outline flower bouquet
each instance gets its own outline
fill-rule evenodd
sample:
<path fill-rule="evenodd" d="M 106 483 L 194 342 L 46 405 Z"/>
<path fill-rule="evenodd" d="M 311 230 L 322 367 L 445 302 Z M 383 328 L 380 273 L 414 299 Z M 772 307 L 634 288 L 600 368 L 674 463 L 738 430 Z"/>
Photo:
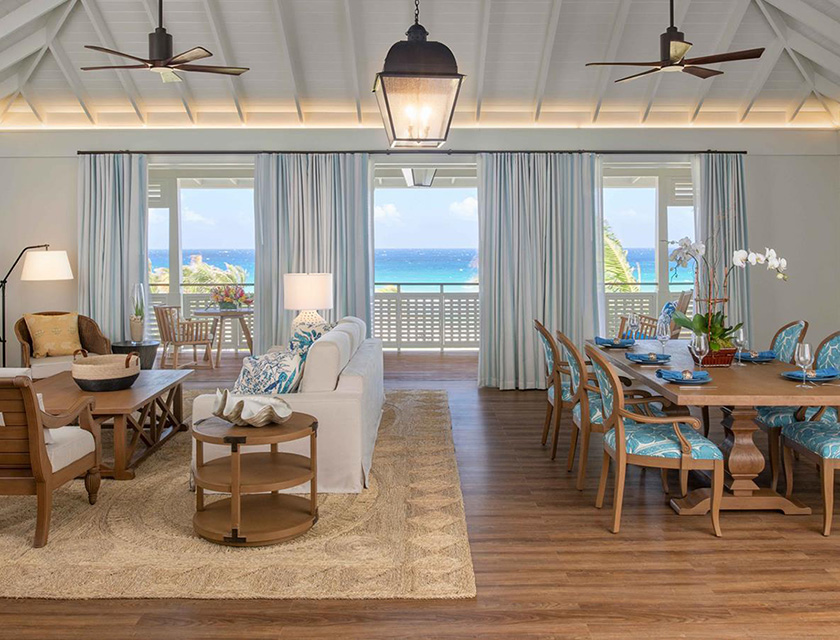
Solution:
<path fill-rule="evenodd" d="M 766 265 L 767 269 L 775 272 L 778 279 L 786 280 L 787 261 L 777 255 L 775 250 L 766 247 L 764 254 L 742 249 L 737 250 L 732 254 L 731 262 L 725 270 L 722 283 L 717 282 L 717 270 L 713 259 L 707 259 L 706 245 L 700 242 L 693 242 L 687 237 L 674 244 L 678 245 L 668 258 L 679 267 L 687 267 L 691 261 L 695 261 L 695 291 L 699 292 L 701 267 L 705 278 L 705 298 L 696 297 L 696 302 L 700 303 L 694 316 L 690 318 L 680 311 L 675 313 L 673 319 L 678 326 L 688 329 L 694 334 L 707 336 L 710 353 L 703 360 L 703 366 L 730 366 L 736 352 L 733 343 L 733 337 L 744 323 L 739 323 L 733 326 L 728 326 L 726 317 L 729 298 L 729 279 L 734 269 L 744 269 L 748 266 Z M 692 354 L 696 362 L 698 358 Z"/>
<path fill-rule="evenodd" d="M 236 309 L 244 305 L 251 305 L 254 299 L 248 295 L 242 286 L 238 285 L 224 285 L 211 288 L 211 300 L 218 305 L 220 309 Z"/>

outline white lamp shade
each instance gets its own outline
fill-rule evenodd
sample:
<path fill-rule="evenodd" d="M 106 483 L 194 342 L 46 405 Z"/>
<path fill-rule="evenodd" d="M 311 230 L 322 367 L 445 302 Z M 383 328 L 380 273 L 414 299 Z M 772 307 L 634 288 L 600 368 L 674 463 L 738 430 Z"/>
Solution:
<path fill-rule="evenodd" d="M 22 281 L 43 281 L 72 280 L 74 277 L 66 251 L 47 251 L 29 251 L 25 255 L 21 276 Z"/>
<path fill-rule="evenodd" d="M 291 273 L 284 275 L 284 307 L 288 310 L 317 310 L 333 308 L 333 278 L 331 273 Z"/>

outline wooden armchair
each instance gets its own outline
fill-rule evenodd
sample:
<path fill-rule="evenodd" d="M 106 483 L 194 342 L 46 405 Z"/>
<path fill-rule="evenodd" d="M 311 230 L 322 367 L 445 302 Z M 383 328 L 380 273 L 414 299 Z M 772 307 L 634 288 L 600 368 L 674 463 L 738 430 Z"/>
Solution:
<path fill-rule="evenodd" d="M 171 368 L 175 369 L 186 366 L 215 368 L 212 356 L 212 346 L 215 339 L 218 325 L 218 319 L 206 320 L 184 319 L 181 315 L 181 310 L 179 306 L 155 305 L 154 310 L 159 330 L 162 349 L 161 355 L 160 368 Z M 179 365 L 179 354 L 183 346 L 193 346 L 193 360 Z M 199 364 L 197 349 L 200 346 L 204 347 L 204 365 Z M 168 353 L 171 347 L 171 363 L 168 359 Z"/>
<path fill-rule="evenodd" d="M 100 468 L 101 452 L 99 427 L 92 418 L 91 411 L 94 402 L 92 398 L 83 398 L 61 415 L 53 415 L 41 411 L 30 378 L 20 376 L 13 378 L 0 378 L 0 406 L 3 418 L 0 428 L 0 495 L 37 495 L 37 513 L 34 547 L 46 546 L 49 531 L 53 490 L 83 474 L 90 504 L 95 504 L 100 484 Z M 81 426 L 69 426 L 77 420 Z"/>
<path fill-rule="evenodd" d="M 69 370 L 72 357 L 59 357 L 33 358 L 33 341 L 24 317 L 20 318 L 14 325 L 15 334 L 21 346 L 21 367 L 32 368 L 34 378 L 48 377 L 63 370 Z M 83 315 L 78 315 L 78 325 L 81 347 L 92 354 L 105 355 L 111 353 L 111 342 L 102 332 L 95 320 Z M 33 315 L 53 316 L 69 314 L 64 311 L 45 311 Z M 44 370 L 39 373 L 39 369 Z"/>
<path fill-rule="evenodd" d="M 638 316 L 640 323 L 636 338 L 644 339 L 655 339 L 658 319 L 653 317 L 639 314 Z M 676 310 L 682 313 L 686 313 L 694 291 L 690 290 L 681 293 L 675 304 Z M 628 320 L 627 316 L 621 316 L 618 335 L 622 336 L 629 331 L 627 324 Z M 671 339 L 678 339 L 680 335 L 681 329 L 672 319 L 671 326 Z"/>

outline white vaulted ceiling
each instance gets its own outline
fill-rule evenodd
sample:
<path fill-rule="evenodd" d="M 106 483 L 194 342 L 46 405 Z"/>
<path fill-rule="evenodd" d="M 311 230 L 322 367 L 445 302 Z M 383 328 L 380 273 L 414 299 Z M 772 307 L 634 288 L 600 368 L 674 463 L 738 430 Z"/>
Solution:
<path fill-rule="evenodd" d="M 725 75 L 703 81 L 685 74 L 662 74 L 617 86 L 613 81 L 629 68 L 585 68 L 586 61 L 657 59 L 659 35 L 668 25 L 668 0 L 421 0 L 421 21 L 434 39 L 448 44 L 455 54 L 465 79 L 454 122 L 455 127 L 717 126 L 836 127 L 840 121 L 840 2 L 836 0 L 676 0 L 676 15 L 695 56 L 763 46 L 767 50 L 760 60 L 724 64 Z M 157 75 L 144 71 L 80 72 L 79 66 L 120 63 L 82 45 L 95 44 L 147 57 L 147 35 L 156 23 L 156 0 L 0 0 L 0 128 L 180 126 L 329 127 L 382 126 L 370 87 L 390 45 L 402 37 L 412 20 L 413 3 L 407 0 L 166 0 L 165 26 L 174 37 L 176 53 L 202 44 L 216 55 L 206 63 L 246 66 L 252 69 L 239 79 L 188 73 L 184 84 L 162 84 Z"/>

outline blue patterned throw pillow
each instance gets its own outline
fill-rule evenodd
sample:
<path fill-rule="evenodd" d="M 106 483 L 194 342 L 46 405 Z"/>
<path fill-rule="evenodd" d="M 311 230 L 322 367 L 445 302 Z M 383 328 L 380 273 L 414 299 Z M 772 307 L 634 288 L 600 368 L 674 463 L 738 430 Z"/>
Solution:
<path fill-rule="evenodd" d="M 299 350 L 289 350 L 271 353 L 260 356 L 252 356 L 245 359 L 241 371 L 233 389 L 233 394 L 273 394 L 290 393 L 296 390 L 302 376 L 304 357 Z"/>
<path fill-rule="evenodd" d="M 305 361 L 308 350 L 316 340 L 336 326 L 332 323 L 317 322 L 297 325 L 288 345 L 290 350 L 300 352 Z"/>

